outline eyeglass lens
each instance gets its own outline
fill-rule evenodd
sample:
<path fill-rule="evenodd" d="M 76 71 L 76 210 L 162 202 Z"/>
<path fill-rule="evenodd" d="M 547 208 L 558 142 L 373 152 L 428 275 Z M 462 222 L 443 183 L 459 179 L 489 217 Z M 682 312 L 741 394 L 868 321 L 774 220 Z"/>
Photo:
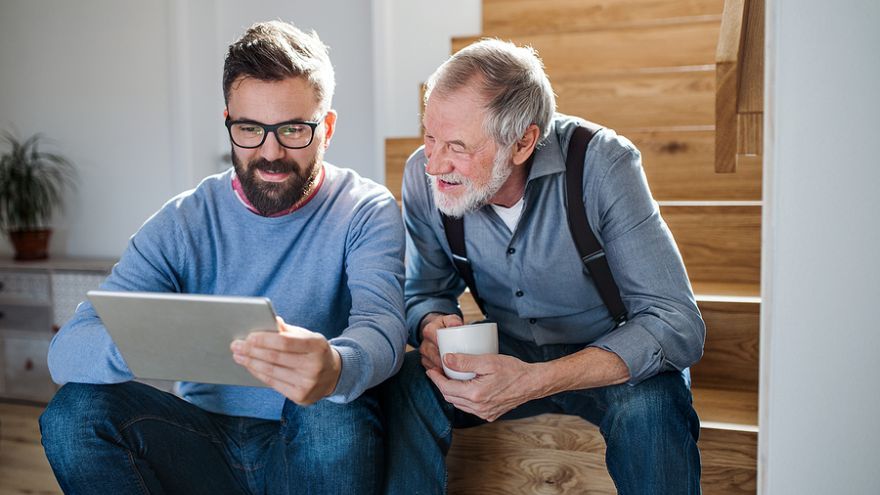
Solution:
<path fill-rule="evenodd" d="M 278 127 L 275 133 L 277 141 L 284 146 L 294 148 L 306 147 L 312 141 L 313 127 L 306 124 L 293 123 Z M 244 147 L 256 147 L 263 143 L 267 129 L 260 125 L 253 123 L 234 123 L 230 128 L 232 140 L 237 145 Z"/>

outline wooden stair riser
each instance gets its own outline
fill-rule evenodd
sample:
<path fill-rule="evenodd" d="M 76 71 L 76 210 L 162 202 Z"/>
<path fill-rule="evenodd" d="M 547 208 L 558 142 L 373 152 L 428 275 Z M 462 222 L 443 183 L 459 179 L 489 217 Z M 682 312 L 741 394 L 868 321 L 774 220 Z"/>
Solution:
<path fill-rule="evenodd" d="M 661 213 L 674 236 L 691 280 L 696 283 L 733 283 L 759 285 L 760 279 L 761 206 L 667 206 L 661 205 Z"/>
<path fill-rule="evenodd" d="M 409 157 L 417 148 L 423 144 L 422 137 L 390 138 L 385 139 L 385 184 L 397 200 L 401 201 L 401 189 L 404 169 L 406 161 Z"/>
<path fill-rule="evenodd" d="M 512 35 L 580 31 L 605 28 L 610 25 L 643 24 L 677 18 L 718 15 L 722 12 L 723 0 L 692 0 L 685 2 L 673 2 L 652 0 L 483 0 L 482 19 L 482 36 L 495 36 L 504 38 Z"/>
<path fill-rule="evenodd" d="M 622 28 L 574 33 L 539 34 L 513 37 L 509 40 L 518 45 L 530 45 L 537 50 L 544 63 L 547 73 L 551 80 L 573 80 L 599 74 L 623 72 L 649 68 L 667 68 L 710 65 L 714 63 L 715 47 L 720 25 L 719 20 L 700 20 L 647 27 Z M 480 37 L 453 38 L 453 53 L 476 41 Z"/>
<path fill-rule="evenodd" d="M 757 392 L 759 380 L 759 334 L 760 304 L 755 302 L 711 301 L 700 301 L 699 306 L 706 324 L 707 332 L 703 358 L 691 369 L 694 386 L 702 388 L 718 388 L 743 390 Z"/>
<path fill-rule="evenodd" d="M 714 126 L 715 74 L 713 65 L 689 70 L 635 71 L 627 73 L 603 74 L 587 78 L 569 79 L 553 79 L 552 84 L 557 96 L 557 106 L 560 112 L 585 118 L 615 129 L 651 129 L 677 127 Z"/>

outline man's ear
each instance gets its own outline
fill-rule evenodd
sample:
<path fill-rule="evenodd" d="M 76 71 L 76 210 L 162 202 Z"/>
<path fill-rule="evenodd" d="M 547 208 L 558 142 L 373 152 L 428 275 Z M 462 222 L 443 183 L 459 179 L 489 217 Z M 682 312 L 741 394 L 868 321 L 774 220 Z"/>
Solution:
<path fill-rule="evenodd" d="M 530 124 L 524 133 L 513 145 L 513 152 L 511 159 L 514 165 L 521 165 L 527 161 L 534 151 L 540 137 L 540 130 L 536 124 Z"/>
<path fill-rule="evenodd" d="M 330 141 L 332 137 L 335 132 L 335 126 L 337 119 L 337 113 L 331 109 L 326 114 L 324 118 L 324 140 L 323 145 L 326 150 L 329 146 Z"/>

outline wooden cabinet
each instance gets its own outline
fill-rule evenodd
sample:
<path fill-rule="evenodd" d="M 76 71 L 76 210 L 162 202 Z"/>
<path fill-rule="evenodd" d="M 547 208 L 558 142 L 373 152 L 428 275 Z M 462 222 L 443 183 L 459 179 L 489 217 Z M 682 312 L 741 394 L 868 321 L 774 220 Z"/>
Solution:
<path fill-rule="evenodd" d="M 110 260 L 55 259 L 39 262 L 16 262 L 9 260 L 0 260 L 0 397 L 47 402 L 58 388 L 51 380 L 47 364 L 47 353 L 52 336 L 73 314 L 77 305 L 84 300 L 87 291 L 98 287 L 110 272 L 114 262 Z"/>

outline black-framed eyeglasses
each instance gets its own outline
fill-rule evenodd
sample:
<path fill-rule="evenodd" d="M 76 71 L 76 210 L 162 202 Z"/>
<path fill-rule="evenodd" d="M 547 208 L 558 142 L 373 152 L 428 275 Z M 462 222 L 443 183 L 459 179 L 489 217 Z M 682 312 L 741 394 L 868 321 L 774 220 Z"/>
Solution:
<path fill-rule="evenodd" d="M 323 118 L 315 122 L 296 120 L 287 121 L 271 125 L 249 120 L 231 120 L 228 116 L 225 123 L 232 141 L 237 147 L 251 149 L 260 147 L 265 141 L 266 137 L 270 132 L 275 134 L 276 141 L 283 147 L 290 149 L 300 149 L 308 147 L 313 141 L 315 130 L 322 122 Z"/>

